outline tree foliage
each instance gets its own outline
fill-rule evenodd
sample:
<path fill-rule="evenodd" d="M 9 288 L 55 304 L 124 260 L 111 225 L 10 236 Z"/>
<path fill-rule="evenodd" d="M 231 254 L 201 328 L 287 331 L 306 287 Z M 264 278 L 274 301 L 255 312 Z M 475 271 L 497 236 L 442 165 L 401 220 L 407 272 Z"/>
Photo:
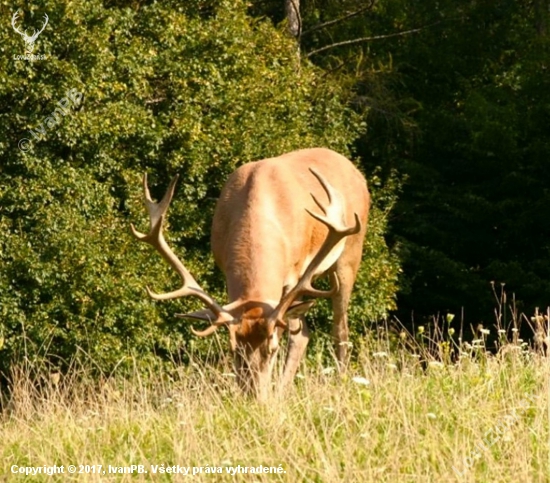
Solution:
<path fill-rule="evenodd" d="M 355 145 L 367 172 L 378 166 L 384 183 L 397 173 L 404 189 L 391 216 L 387 234 L 390 244 L 399 243 L 403 267 L 398 298 L 399 314 L 408 320 L 411 313 L 427 316 L 446 311 L 458 313 L 464 308 L 467 323 L 492 320 L 495 301 L 491 289 L 492 280 L 515 294 L 518 308 L 527 312 L 548 305 L 550 254 L 549 233 L 544 219 L 548 198 L 550 143 L 547 126 L 550 101 L 548 85 L 549 51 L 548 22 L 550 13 L 548 1 L 479 0 L 414 2 L 407 0 L 381 0 L 373 3 L 360 0 L 314 0 L 303 5 L 302 56 L 311 54 L 310 59 L 355 90 L 354 105 L 359 112 L 366 107 L 367 132 Z"/>
<path fill-rule="evenodd" d="M 209 254 L 209 231 L 213 205 L 228 174 L 243 163 L 304 147 L 325 146 L 349 155 L 349 147 L 365 128 L 359 116 L 347 107 L 344 87 L 328 80 L 322 70 L 297 58 L 295 41 L 266 19 L 251 18 L 243 1 L 135 2 L 56 2 L 45 0 L 28 7 L 21 5 L 26 25 L 31 25 L 47 13 L 51 21 L 37 41 L 35 53 L 45 54 L 48 59 L 33 61 L 15 60 L 12 56 L 24 53 L 21 38 L 8 28 L 0 31 L 0 119 L 0 371 L 6 371 L 15 358 L 47 356 L 61 367 L 78 353 L 91 358 L 105 372 L 123 363 L 130 352 L 144 360 L 185 347 L 190 338 L 187 326 L 175 323 L 176 303 L 153 303 L 145 297 L 144 284 L 163 291 L 179 283 L 158 255 L 131 239 L 128 223 L 145 224 L 140 185 L 141 174 L 148 171 L 154 197 L 160 197 L 172 175 L 181 174 L 169 220 L 169 242 L 206 289 L 223 299 L 223 281 Z M 385 213 L 375 209 L 361 286 L 369 291 L 361 294 L 357 316 L 372 320 L 393 307 L 397 262 L 384 243 Z M 53 113 L 71 89 L 83 95 L 81 102 L 69 103 L 66 114 Z M 11 17 L 14 6 L 2 3 L 1 18 Z M 377 260 L 383 260 L 385 268 L 379 270 Z M 17 144 L 24 137 L 31 142 L 26 144 Z M 195 302 L 183 300 L 186 309 Z"/>

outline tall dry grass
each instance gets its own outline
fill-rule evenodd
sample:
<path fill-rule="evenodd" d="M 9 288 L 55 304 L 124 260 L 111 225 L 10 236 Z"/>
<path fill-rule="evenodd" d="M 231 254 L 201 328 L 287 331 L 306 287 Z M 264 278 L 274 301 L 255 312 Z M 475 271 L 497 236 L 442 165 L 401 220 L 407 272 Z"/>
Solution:
<path fill-rule="evenodd" d="M 517 341 L 503 344 L 498 354 L 490 354 L 481 344 L 466 345 L 458 361 L 446 363 L 428 359 L 426 354 L 387 348 L 385 343 L 362 348 L 353 369 L 341 379 L 331 367 L 305 363 L 294 387 L 285 397 L 276 395 L 264 406 L 239 395 L 228 364 L 216 367 L 194 363 L 186 367 L 152 368 L 147 375 L 137 371 L 132 377 L 111 376 L 98 381 L 91 378 L 86 368 L 74 366 L 68 375 L 49 374 L 40 377 L 26 365 L 14 372 L 11 392 L 4 397 L 0 425 L 0 482 L 200 481 L 293 482 L 550 482 L 549 362 L 546 356 Z M 12 472 L 13 467 L 64 465 L 65 474 L 27 476 Z M 203 472 L 192 476 L 151 473 L 151 465 L 203 467 Z M 227 474 L 227 468 L 236 467 L 282 466 L 284 474 Z M 101 473 L 67 474 L 68 465 L 102 465 Z M 123 467 L 142 464 L 149 473 L 117 474 L 108 472 L 108 466 Z M 221 468 L 222 474 L 205 474 L 205 468 Z"/>

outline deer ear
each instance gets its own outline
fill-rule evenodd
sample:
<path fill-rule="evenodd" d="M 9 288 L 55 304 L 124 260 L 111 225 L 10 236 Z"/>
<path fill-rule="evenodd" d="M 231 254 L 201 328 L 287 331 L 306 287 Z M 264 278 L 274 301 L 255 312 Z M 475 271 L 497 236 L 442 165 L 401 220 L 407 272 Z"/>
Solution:
<path fill-rule="evenodd" d="M 309 300 L 307 301 L 293 302 L 292 306 L 287 310 L 284 316 L 284 319 L 290 319 L 297 318 L 302 316 L 315 304 L 316 300 Z"/>

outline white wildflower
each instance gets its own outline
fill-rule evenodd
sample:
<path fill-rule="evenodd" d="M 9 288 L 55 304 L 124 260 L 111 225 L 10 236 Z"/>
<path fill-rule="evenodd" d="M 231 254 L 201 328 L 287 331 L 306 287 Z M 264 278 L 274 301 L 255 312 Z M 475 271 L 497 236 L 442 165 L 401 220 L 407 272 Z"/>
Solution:
<path fill-rule="evenodd" d="M 358 384 L 367 386 L 370 385 L 370 381 L 363 377 L 357 376 L 352 378 L 352 381 Z"/>

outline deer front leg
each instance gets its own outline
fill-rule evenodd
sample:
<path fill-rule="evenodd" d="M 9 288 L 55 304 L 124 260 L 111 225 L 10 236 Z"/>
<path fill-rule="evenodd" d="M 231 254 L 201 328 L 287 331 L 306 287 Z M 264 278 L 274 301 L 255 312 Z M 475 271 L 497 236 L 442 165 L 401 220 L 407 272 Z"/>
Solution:
<path fill-rule="evenodd" d="M 339 372 L 344 373 L 349 362 L 349 338 L 348 317 L 347 313 L 351 295 L 353 284 L 355 280 L 360 258 L 360 251 L 355 264 L 346 263 L 346 260 L 339 260 L 335 269 L 337 273 L 340 284 L 339 290 L 332 296 L 333 319 L 332 336 L 335 348 Z"/>
<path fill-rule="evenodd" d="M 283 375 L 281 383 L 281 388 L 284 390 L 292 384 L 300 363 L 306 350 L 309 340 L 309 330 L 306 323 L 302 317 L 302 330 L 295 334 L 290 333 L 289 338 L 287 354 Z M 288 320 L 291 330 L 298 327 L 300 323 L 300 318 Z"/>
<path fill-rule="evenodd" d="M 332 337 L 334 342 L 336 355 L 337 359 L 338 369 L 340 373 L 344 373 L 349 361 L 349 333 L 347 315 L 347 305 L 341 299 L 333 302 L 334 319 L 332 331 Z"/>

